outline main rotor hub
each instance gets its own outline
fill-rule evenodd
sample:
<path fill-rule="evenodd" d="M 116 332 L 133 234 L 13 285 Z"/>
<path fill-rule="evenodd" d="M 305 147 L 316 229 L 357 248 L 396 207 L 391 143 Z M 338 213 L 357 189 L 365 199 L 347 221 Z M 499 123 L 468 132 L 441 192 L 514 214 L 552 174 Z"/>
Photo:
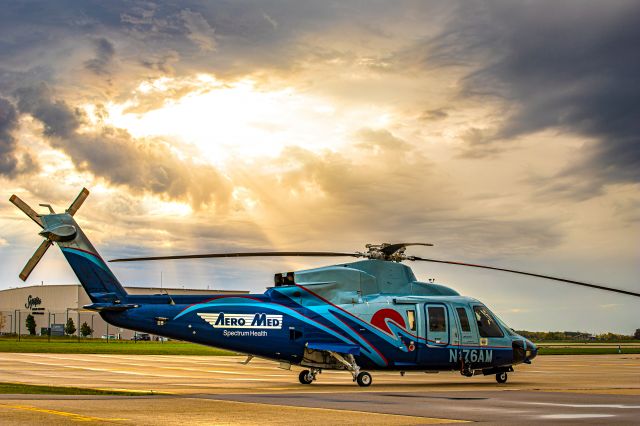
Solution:
<path fill-rule="evenodd" d="M 366 244 L 367 252 L 358 252 L 359 256 L 370 259 L 400 262 L 411 258 L 405 254 L 406 246 L 401 246 L 397 247 L 397 245 L 388 243 L 384 243 L 380 244 Z"/>

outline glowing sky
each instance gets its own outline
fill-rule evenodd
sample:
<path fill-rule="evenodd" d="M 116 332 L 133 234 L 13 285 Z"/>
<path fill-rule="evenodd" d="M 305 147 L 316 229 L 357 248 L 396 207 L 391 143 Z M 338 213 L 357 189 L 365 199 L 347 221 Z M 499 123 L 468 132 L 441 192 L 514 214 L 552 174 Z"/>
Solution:
<path fill-rule="evenodd" d="M 0 288 L 23 285 L 16 276 L 41 239 L 32 223 L 6 200 L 14 192 L 34 207 L 47 201 L 62 211 L 84 185 L 92 194 L 76 218 L 104 257 L 239 250 L 362 250 L 367 242 L 424 241 L 436 246 L 411 250 L 418 256 L 475 262 L 554 275 L 640 291 L 640 110 L 639 3 L 631 1 L 591 2 L 434 1 L 404 2 L 362 1 L 317 2 L 295 1 L 162 2 L 146 1 L 40 1 L 7 3 L 0 16 L 0 198 Z M 426 264 L 410 265 L 421 279 L 433 278 L 485 302 L 516 329 L 632 332 L 640 326 L 639 302 L 628 297 L 517 276 Z M 274 273 L 326 264 L 322 259 L 272 259 L 118 264 L 113 269 L 125 284 L 157 286 L 162 272 L 165 287 L 180 287 L 264 290 Z M 50 250 L 27 283 L 69 283 L 77 280 L 56 249 Z"/>

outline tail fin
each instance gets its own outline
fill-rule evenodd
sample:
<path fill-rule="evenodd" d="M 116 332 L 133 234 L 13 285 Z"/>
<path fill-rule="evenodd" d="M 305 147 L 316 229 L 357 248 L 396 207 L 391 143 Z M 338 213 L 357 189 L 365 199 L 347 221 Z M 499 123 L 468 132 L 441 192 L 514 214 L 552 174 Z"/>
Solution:
<path fill-rule="evenodd" d="M 14 194 L 9 200 L 18 207 L 43 229 L 39 234 L 45 238 L 41 244 L 20 274 L 20 278 L 25 281 L 51 244 L 55 242 L 59 246 L 68 262 L 93 302 L 116 302 L 126 297 L 127 293 L 88 239 L 73 217 L 90 192 L 84 188 L 65 213 L 56 214 L 50 205 L 40 204 L 49 208 L 50 214 L 38 214 Z"/>

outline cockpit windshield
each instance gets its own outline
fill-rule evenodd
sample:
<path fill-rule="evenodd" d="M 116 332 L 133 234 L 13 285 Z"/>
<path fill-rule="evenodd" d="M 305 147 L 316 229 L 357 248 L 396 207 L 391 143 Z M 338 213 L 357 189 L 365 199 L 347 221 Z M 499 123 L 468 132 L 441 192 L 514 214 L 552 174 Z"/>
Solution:
<path fill-rule="evenodd" d="M 480 337 L 503 337 L 504 334 L 498 323 L 495 319 L 492 313 L 484 306 L 477 305 L 473 307 L 476 319 Z"/>

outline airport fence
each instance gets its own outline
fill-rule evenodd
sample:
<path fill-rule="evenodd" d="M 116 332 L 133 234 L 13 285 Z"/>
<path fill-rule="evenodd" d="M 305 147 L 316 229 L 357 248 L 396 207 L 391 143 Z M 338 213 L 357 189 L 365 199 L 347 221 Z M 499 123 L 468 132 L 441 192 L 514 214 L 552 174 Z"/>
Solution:
<path fill-rule="evenodd" d="M 79 341 L 98 338 L 109 340 L 117 339 L 126 340 L 141 340 L 152 339 L 157 339 L 157 337 L 138 333 L 131 330 L 115 327 L 107 323 L 95 312 L 68 308 L 64 310 L 50 310 L 35 308 L 31 309 L 0 310 L 0 335 L 7 337 L 14 336 L 19 340 L 31 336 L 45 337 L 49 340 L 58 341 L 63 338 L 69 339 L 73 338 Z M 33 318 L 34 329 L 29 331 L 27 319 L 30 314 Z"/>

